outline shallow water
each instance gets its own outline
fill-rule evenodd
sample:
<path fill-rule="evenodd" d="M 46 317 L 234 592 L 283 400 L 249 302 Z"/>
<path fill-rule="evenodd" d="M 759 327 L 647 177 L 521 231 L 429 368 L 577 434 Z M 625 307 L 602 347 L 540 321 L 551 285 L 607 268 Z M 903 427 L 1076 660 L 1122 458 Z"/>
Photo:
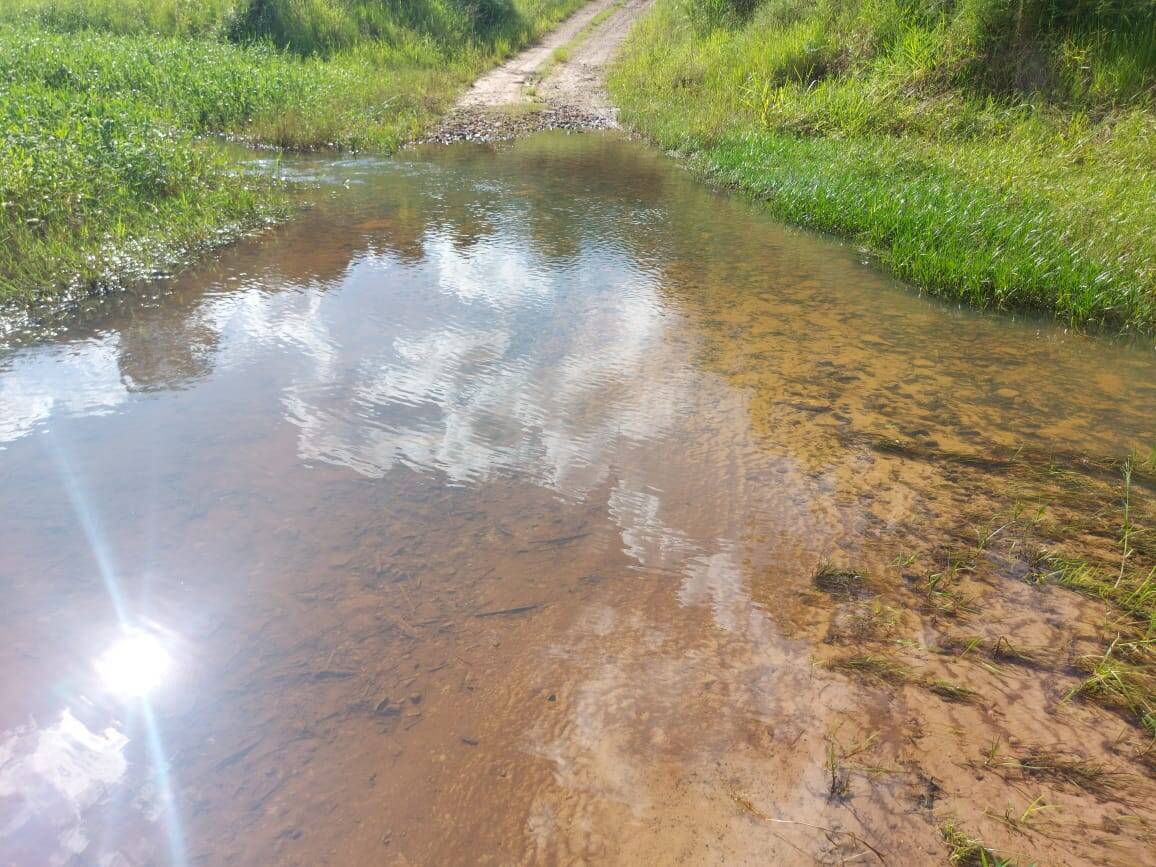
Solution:
<path fill-rule="evenodd" d="M 150 294 L 108 299 L 75 316 L 59 336 L 25 335 L 0 361 L 0 864 L 321 863 L 730 862 L 850 857 L 856 840 L 759 821 L 759 812 L 828 826 L 843 822 L 902 863 L 938 858 L 936 823 L 903 805 L 911 781 L 863 783 L 855 816 L 824 798 L 824 734 L 848 714 L 874 720 L 884 742 L 908 739 L 906 712 L 888 716 L 888 697 L 812 665 L 818 642 L 809 577 L 822 559 L 875 566 L 935 535 L 953 513 L 973 507 L 987 483 L 872 447 L 884 437 L 982 458 L 1019 449 L 1105 459 L 1156 443 L 1156 364 L 1151 350 L 1073 335 L 1047 322 L 977 314 L 919 297 L 872 267 L 854 247 L 783 227 L 743 202 L 709 191 L 660 155 L 614 137 L 545 135 L 497 149 L 458 146 L 379 161 L 300 162 L 291 171 L 316 182 L 315 206 L 293 223 L 241 244 Z M 1082 717 L 1055 722 L 1056 739 L 1096 722 Z"/>

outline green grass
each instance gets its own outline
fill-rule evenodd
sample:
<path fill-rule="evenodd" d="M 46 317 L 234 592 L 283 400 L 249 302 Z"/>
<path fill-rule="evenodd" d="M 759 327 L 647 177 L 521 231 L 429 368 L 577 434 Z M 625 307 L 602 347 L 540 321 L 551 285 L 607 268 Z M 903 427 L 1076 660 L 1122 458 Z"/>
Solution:
<path fill-rule="evenodd" d="M 192 250 L 227 239 L 276 214 L 282 201 L 277 189 L 266 180 L 234 174 L 217 148 L 195 140 L 190 133 L 159 121 L 156 115 L 123 98 L 85 100 L 36 82 L 0 90 L 0 188 L 0 300 L 34 300 L 46 291 L 83 290 L 137 277 Z M 0 56 L 9 57 L 9 46 L 0 39 Z"/>
<path fill-rule="evenodd" d="M 7 0 L 0 11 L 0 301 L 28 302 L 126 280 L 208 244 L 219 243 L 282 212 L 290 197 L 276 182 L 237 170 L 214 138 L 221 136 L 292 149 L 332 148 L 391 151 L 429 125 L 479 72 L 533 39 L 579 5 L 583 0 L 170 0 Z"/>
<path fill-rule="evenodd" d="M 827 667 L 832 670 L 855 673 L 866 678 L 895 683 L 907 683 L 913 679 L 915 673 L 911 666 L 885 656 L 874 654 L 857 654 L 833 659 L 828 662 Z"/>
<path fill-rule="evenodd" d="M 1012 862 L 996 854 L 981 841 L 964 830 L 955 820 L 950 820 L 941 829 L 942 837 L 949 848 L 948 863 L 962 867 L 1010 867 Z"/>
<path fill-rule="evenodd" d="M 978 696 L 977 692 L 970 688 L 941 679 L 935 679 L 927 684 L 927 689 L 933 693 L 948 701 L 967 704 L 975 702 Z"/>
<path fill-rule="evenodd" d="M 96 29 L 111 33 L 129 34 L 150 32 L 160 34 L 192 36 L 214 36 L 220 34 L 239 4 L 234 0 L 5 0 L 2 17 L 29 21 L 43 28 L 66 32 Z"/>
<path fill-rule="evenodd" d="M 1069 694 L 1069 698 L 1087 698 L 1124 712 L 1156 736 L 1156 565 L 1152 565 L 1151 530 L 1136 523 L 1133 479 L 1147 472 L 1148 464 L 1131 455 L 1123 464 L 1120 507 L 1119 552 L 1115 562 L 1074 557 L 1054 552 L 1045 552 L 1040 559 L 1041 572 L 1035 578 L 1036 582 L 1054 584 L 1103 601 L 1118 615 L 1110 626 L 1114 636 L 1104 653 L 1081 656 L 1075 660 L 1076 667 L 1087 675 Z"/>
<path fill-rule="evenodd" d="M 1027 777 L 1065 784 L 1102 797 L 1114 797 L 1132 786 L 1133 778 L 1126 774 L 1111 770 L 1102 763 L 1077 754 L 1070 754 L 1043 747 L 1034 747 L 1019 757 L 1014 757 L 1003 763 Z"/>
<path fill-rule="evenodd" d="M 1156 334 L 1156 4 L 1097 4 L 1097 12 L 1061 14 L 1056 0 L 970 0 L 917 4 L 899 0 L 766 0 L 735 10 L 727 0 L 695 4 L 682 0 L 658 0 L 653 12 L 636 28 L 610 80 L 625 121 L 665 147 L 682 152 L 715 181 L 752 192 L 786 220 L 851 237 L 906 279 L 934 292 L 983 307 L 1045 309 L 1077 324 Z"/>
<path fill-rule="evenodd" d="M 1076 660 L 1076 666 L 1087 674 L 1087 678 L 1070 692 L 1068 697 L 1084 697 L 1127 714 L 1150 734 L 1156 737 L 1156 639 L 1128 639 L 1120 634 L 1109 646 L 1105 654 L 1085 656 Z"/>
<path fill-rule="evenodd" d="M 837 568 L 828 562 L 821 562 L 811 577 L 815 586 L 832 596 L 838 597 L 849 598 L 861 595 L 865 592 L 863 575 L 854 570 Z"/>

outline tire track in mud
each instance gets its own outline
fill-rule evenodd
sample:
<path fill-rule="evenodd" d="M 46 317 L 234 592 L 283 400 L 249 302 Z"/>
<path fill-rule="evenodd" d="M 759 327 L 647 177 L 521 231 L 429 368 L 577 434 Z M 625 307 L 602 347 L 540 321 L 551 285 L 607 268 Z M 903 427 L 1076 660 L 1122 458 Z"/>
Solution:
<path fill-rule="evenodd" d="M 649 8 L 653 0 L 592 0 L 536 45 L 532 46 L 479 78 L 432 133 L 423 138 L 425 142 L 448 143 L 455 141 L 499 141 L 546 129 L 584 130 L 617 128 L 617 111 L 605 88 L 606 72 L 637 19 Z"/>

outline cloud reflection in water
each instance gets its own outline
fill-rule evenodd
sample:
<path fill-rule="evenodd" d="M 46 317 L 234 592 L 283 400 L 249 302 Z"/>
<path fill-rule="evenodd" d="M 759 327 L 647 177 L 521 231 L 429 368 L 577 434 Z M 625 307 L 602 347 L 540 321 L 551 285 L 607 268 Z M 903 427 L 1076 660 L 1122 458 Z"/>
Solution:
<path fill-rule="evenodd" d="M 128 767 L 124 752 L 129 739 L 114 728 L 92 731 L 66 707 L 55 724 L 41 729 L 33 723 L 16 728 L 0 742 L 0 843 L 15 854 L 35 855 L 37 862 L 55 865 L 68 863 L 87 849 L 91 841 L 83 816 L 84 812 L 106 797 L 109 789 L 121 781 Z"/>

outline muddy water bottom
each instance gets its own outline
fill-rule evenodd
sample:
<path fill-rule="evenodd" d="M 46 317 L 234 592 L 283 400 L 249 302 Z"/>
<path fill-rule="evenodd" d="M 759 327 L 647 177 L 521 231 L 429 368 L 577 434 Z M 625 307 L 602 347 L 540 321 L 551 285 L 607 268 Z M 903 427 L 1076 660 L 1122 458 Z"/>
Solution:
<path fill-rule="evenodd" d="M 659 155 L 612 136 L 546 134 L 500 148 L 455 145 L 385 161 L 300 162 L 289 169 L 314 183 L 314 207 L 301 218 L 141 297 L 110 299 L 77 316 L 63 336 L 35 337 L 0 356 L 0 864 L 872 863 L 942 863 L 942 826 L 954 818 L 1030 862 L 1135 864 L 1151 860 L 1152 801 L 1136 795 L 1148 779 L 1126 751 L 1128 723 L 1105 709 L 1062 700 L 1077 678 L 1068 670 L 986 666 L 935 649 L 969 634 L 1061 649 L 1088 637 L 1102 613 L 1082 598 L 1001 575 L 970 576 L 971 611 L 926 611 L 908 573 L 1029 492 L 1024 478 L 991 469 L 1015 454 L 1103 460 L 1152 443 L 1156 390 L 1152 352 L 1067 334 L 1047 323 L 981 316 L 919 298 L 864 263 L 854 248 L 792 230 L 699 185 Z M 1005 773 L 989 760 L 991 744 L 1071 748 L 1133 776 L 1128 797 L 1107 797 Z M 979 701 L 949 702 L 912 680 L 861 677 L 827 663 L 862 646 L 977 690 Z M 861 570 L 872 591 L 840 594 L 813 577 L 821 562 Z M 1061 822 L 1009 824 L 1041 792 Z"/>

